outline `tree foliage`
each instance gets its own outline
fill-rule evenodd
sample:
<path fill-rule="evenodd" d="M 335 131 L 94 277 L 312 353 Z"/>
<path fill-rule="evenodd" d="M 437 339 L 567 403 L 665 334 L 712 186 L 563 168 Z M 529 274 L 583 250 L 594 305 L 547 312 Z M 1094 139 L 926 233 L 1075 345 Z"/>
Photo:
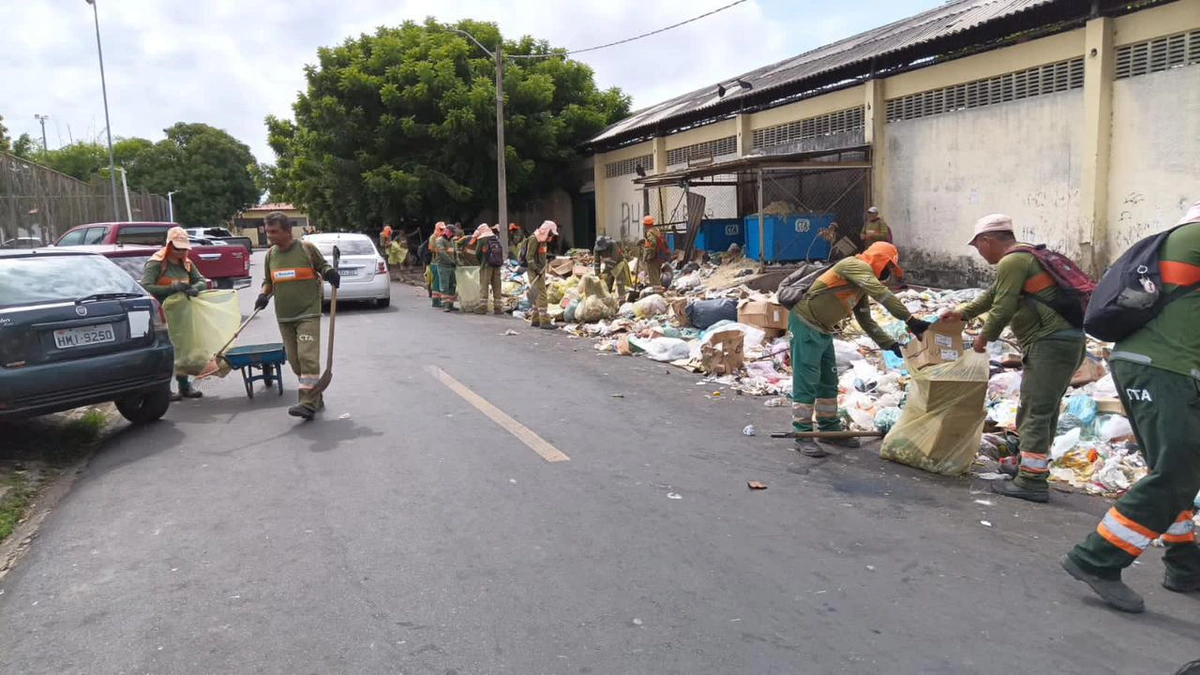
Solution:
<path fill-rule="evenodd" d="M 496 25 L 465 20 L 450 27 L 429 19 L 423 25 L 412 22 L 349 39 L 337 47 L 318 49 L 318 63 L 306 67 L 307 88 L 294 104 L 295 121 L 268 117 L 269 141 L 279 160 L 267 184 L 274 196 L 305 206 L 322 223 L 348 229 L 367 229 L 385 220 L 396 222 L 470 217 L 497 203 L 496 169 L 495 62 L 476 45 L 450 29 L 465 30 L 491 49 L 503 40 Z M 617 89 L 597 90 L 590 67 L 555 52 L 547 43 L 527 37 L 502 43 L 506 56 L 544 55 L 548 58 L 505 60 L 504 78 L 507 184 L 510 206 L 518 206 L 568 183 L 569 168 L 579 156 L 578 147 L 601 129 L 628 114 L 630 99 Z"/>
<path fill-rule="evenodd" d="M 7 152 L 22 158 L 28 158 L 36 152 L 37 148 L 35 142 L 28 133 L 22 133 L 19 137 L 14 140 L 9 135 L 7 127 L 3 123 L 3 116 L 0 116 L 0 152 Z"/>
<path fill-rule="evenodd" d="M 120 138 L 113 146 L 115 163 L 126 170 L 130 189 L 164 195 L 171 191 L 179 191 L 174 198 L 177 217 L 182 222 L 198 225 L 215 225 L 228 221 L 240 210 L 256 202 L 260 193 L 250 172 L 255 160 L 248 147 L 225 132 L 205 124 L 178 123 L 165 130 L 166 138 L 156 143 L 142 138 Z M 106 146 L 93 142 L 79 142 L 44 152 L 36 153 L 34 159 L 40 163 L 84 181 L 100 178 L 107 179 L 109 162 Z"/>

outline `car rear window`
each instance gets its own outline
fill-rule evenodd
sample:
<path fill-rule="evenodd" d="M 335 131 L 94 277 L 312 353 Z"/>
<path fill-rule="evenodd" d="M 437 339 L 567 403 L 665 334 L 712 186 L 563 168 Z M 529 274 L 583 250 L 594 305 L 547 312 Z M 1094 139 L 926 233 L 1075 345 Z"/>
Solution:
<path fill-rule="evenodd" d="M 330 240 L 319 240 L 314 243 L 325 258 L 332 258 L 333 246 L 336 244 L 343 256 L 348 255 L 372 255 L 376 253 L 375 245 L 368 239 L 356 239 L 343 239 L 335 242 Z"/>
<path fill-rule="evenodd" d="M 167 231 L 170 226 L 120 226 L 117 235 L 117 243 L 124 244 L 134 244 L 160 246 L 165 244 Z"/>
<path fill-rule="evenodd" d="M 151 254 L 139 256 L 131 256 L 113 257 L 107 258 L 112 262 L 132 277 L 136 281 L 140 283 L 144 272 L 145 265 Z"/>
<path fill-rule="evenodd" d="M 105 258 L 97 255 L 35 255 L 25 256 L 0 257 L 0 307 L 7 307 L 68 301 L 98 293 L 141 293 L 141 287 L 129 274 Z"/>

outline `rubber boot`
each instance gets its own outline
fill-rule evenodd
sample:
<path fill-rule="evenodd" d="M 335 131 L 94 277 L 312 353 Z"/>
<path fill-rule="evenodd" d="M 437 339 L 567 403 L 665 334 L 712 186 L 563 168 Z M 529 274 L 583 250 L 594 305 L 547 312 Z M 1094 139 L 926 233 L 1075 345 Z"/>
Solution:
<path fill-rule="evenodd" d="M 1087 584 L 1094 592 L 1110 606 L 1120 611 L 1132 613 L 1140 613 L 1144 611 L 1145 607 L 1143 598 L 1119 579 L 1106 579 L 1087 571 L 1072 561 L 1069 555 L 1064 555 L 1061 561 L 1062 568 L 1072 577 Z"/>
<path fill-rule="evenodd" d="M 794 443 L 794 449 L 806 457 L 817 458 L 827 457 L 830 453 L 815 442 L 809 439 L 796 439 Z"/>
<path fill-rule="evenodd" d="M 194 399 L 203 397 L 203 393 L 193 389 L 187 376 L 177 376 L 176 379 L 178 388 L 178 392 L 171 395 L 171 400 L 176 402 L 185 399 Z"/>
<path fill-rule="evenodd" d="M 1178 593 L 1191 593 L 1200 592 L 1200 575 L 1188 575 L 1174 574 L 1169 571 L 1165 571 L 1162 582 L 1162 586 L 1166 589 Z"/>
<path fill-rule="evenodd" d="M 288 415 L 295 417 L 299 417 L 307 421 L 310 421 L 314 419 L 316 411 L 307 405 L 302 404 L 298 404 L 288 408 Z"/>
<path fill-rule="evenodd" d="M 1032 489 L 1020 486 L 1013 482 L 997 480 L 990 483 L 993 492 L 1004 496 L 1012 497 L 1036 503 L 1046 503 L 1050 501 L 1048 488 L 1038 489 Z"/>

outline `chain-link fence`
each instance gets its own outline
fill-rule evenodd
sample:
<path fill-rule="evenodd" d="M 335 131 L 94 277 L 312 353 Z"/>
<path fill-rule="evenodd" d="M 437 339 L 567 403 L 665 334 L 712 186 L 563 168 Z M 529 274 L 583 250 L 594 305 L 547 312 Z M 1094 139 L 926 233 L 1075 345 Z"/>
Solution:
<path fill-rule="evenodd" d="M 110 222 L 113 218 L 112 187 L 106 179 L 87 183 L 32 162 L 0 152 L 0 245 L 27 247 L 32 245 L 53 243 L 65 231 L 76 225 L 95 222 Z M 118 194 L 118 206 L 121 218 L 137 221 L 166 221 L 170 218 L 167 200 L 159 195 L 129 192 L 128 209 L 122 192 Z"/>
<path fill-rule="evenodd" d="M 821 170 L 806 169 L 763 172 L 763 207 L 765 213 L 830 214 L 838 225 L 838 235 L 851 237 L 856 240 L 865 218 L 869 195 L 869 169 L 839 169 Z M 749 198 L 750 204 L 749 212 L 756 212 L 754 205 L 758 196 L 750 190 L 743 190 L 743 199 Z"/>

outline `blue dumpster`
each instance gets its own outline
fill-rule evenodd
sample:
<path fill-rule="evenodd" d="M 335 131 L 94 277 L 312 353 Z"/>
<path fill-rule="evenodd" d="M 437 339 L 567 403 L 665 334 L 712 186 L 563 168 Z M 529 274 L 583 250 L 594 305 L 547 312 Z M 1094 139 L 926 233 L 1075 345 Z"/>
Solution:
<path fill-rule="evenodd" d="M 745 227 L 740 219 L 709 219 L 701 222 L 695 245 L 696 250 L 719 252 L 726 252 L 734 242 L 744 248 L 746 240 Z"/>
<path fill-rule="evenodd" d="M 760 242 L 758 215 L 745 216 L 743 223 L 746 235 L 746 254 L 750 259 L 759 260 L 761 251 L 765 249 L 767 262 L 785 262 L 805 260 L 824 260 L 830 256 L 830 243 L 819 235 L 820 231 L 833 223 L 835 219 L 833 214 L 808 213 L 785 216 L 763 216 L 765 247 Z"/>

